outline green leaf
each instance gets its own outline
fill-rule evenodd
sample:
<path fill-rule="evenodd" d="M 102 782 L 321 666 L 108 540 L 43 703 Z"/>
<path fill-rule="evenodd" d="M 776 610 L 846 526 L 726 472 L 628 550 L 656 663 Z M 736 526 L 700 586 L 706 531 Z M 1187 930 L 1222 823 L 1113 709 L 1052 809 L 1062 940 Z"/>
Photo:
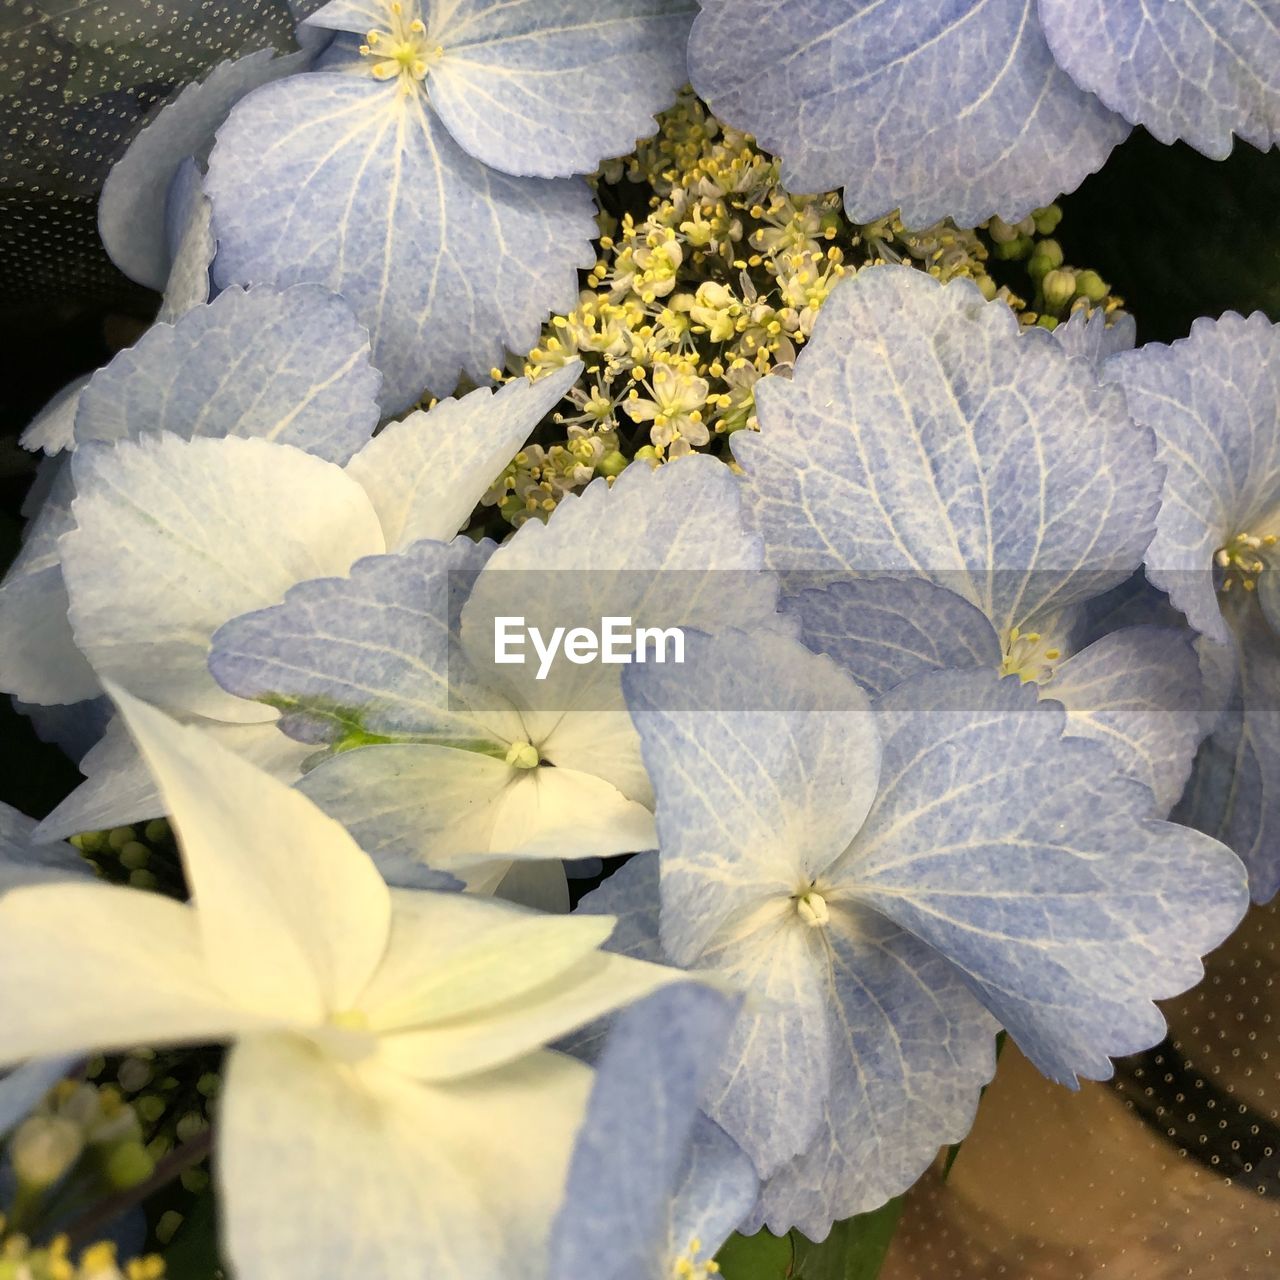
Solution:
<path fill-rule="evenodd" d="M 716 1256 L 724 1280 L 786 1280 L 792 1273 L 793 1247 L 791 1237 L 778 1237 L 763 1229 L 755 1235 L 749 1237 L 736 1234 L 731 1236 Z"/>
<path fill-rule="evenodd" d="M 903 1209 L 902 1197 L 898 1197 L 876 1210 L 836 1224 L 824 1242 L 815 1245 L 797 1232 L 791 1232 L 794 1251 L 793 1280 L 876 1280 L 884 1263 Z"/>

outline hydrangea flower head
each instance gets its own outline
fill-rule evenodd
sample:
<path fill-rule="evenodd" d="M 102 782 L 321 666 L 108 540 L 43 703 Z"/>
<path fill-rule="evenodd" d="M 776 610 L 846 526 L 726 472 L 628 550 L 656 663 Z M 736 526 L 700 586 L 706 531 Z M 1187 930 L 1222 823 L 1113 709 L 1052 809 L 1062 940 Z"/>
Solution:
<path fill-rule="evenodd" d="M 835 664 L 783 635 L 726 635 L 691 638 L 693 655 L 682 672 L 634 667 L 623 678 L 656 790 L 660 854 L 631 862 L 592 896 L 624 919 L 625 949 L 720 974 L 748 991 L 748 999 L 709 1089 L 709 1112 L 751 1156 L 765 1183 L 760 1217 L 775 1231 L 797 1226 L 819 1240 L 834 1221 L 876 1207 L 911 1184 L 943 1143 L 962 1138 L 994 1064 L 993 1035 L 1000 1023 L 1044 1074 L 1067 1083 L 1110 1075 L 1110 1058 L 1158 1042 L 1165 1024 L 1153 1002 L 1199 980 L 1201 955 L 1228 934 L 1248 904 L 1243 869 L 1228 848 L 1199 833 L 1158 820 L 1151 791 L 1123 775 L 1106 746 L 1067 735 L 1063 709 L 991 671 L 930 672 L 872 703 Z M 648 918 L 634 901 L 648 876 Z"/>

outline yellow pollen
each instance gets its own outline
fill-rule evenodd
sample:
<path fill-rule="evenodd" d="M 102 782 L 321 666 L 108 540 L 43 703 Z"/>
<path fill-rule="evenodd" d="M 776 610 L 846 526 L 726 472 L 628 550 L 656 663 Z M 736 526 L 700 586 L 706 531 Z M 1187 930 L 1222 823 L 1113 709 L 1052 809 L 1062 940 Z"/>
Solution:
<path fill-rule="evenodd" d="M 1245 591 L 1254 591 L 1257 585 L 1257 576 L 1267 567 L 1265 560 L 1258 555 L 1261 549 L 1274 547 L 1278 541 L 1276 535 L 1256 536 L 1245 531 L 1235 535 L 1214 553 L 1214 563 L 1224 574 L 1219 588 L 1224 592 L 1230 591 L 1237 580 Z"/>
<path fill-rule="evenodd" d="M 672 1269 L 672 1280 L 708 1280 L 720 1274 L 720 1267 L 712 1258 L 700 1259 L 702 1243 L 699 1237 L 693 1237 L 685 1254 L 674 1261 Z"/>
<path fill-rule="evenodd" d="M 420 17 L 405 22 L 401 3 L 391 4 L 387 30 L 369 30 L 360 49 L 361 56 L 375 60 L 370 72 L 375 79 L 385 82 L 399 78 L 407 92 L 415 82 L 424 80 L 432 62 L 444 53 L 441 47 L 430 48 L 426 38 L 428 30 Z"/>

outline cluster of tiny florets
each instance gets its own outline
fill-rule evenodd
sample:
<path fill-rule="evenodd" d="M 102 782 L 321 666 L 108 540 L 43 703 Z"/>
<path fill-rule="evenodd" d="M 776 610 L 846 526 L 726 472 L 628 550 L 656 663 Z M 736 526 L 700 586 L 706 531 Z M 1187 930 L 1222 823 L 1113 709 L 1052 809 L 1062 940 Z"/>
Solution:
<path fill-rule="evenodd" d="M 1050 327 L 1074 307 L 1120 307 L 1094 272 L 1075 272 L 1064 266 L 1061 246 L 1049 237 L 1062 215 L 1052 206 L 1011 227 L 997 219 L 973 232 L 945 222 L 923 232 L 908 232 L 895 216 L 861 227 L 844 217 L 839 192 L 795 196 L 781 185 L 779 162 L 760 151 L 749 136 L 722 125 L 687 91 L 631 157 L 607 163 L 593 179 L 601 207 L 598 258 L 571 313 L 553 316 L 533 352 L 495 376 L 538 376 L 580 357 L 587 371 L 555 413 L 494 483 L 484 501 L 512 526 L 549 515 L 563 496 L 599 476 L 614 477 L 637 458 L 653 465 L 696 451 L 725 454 L 724 442 L 735 430 L 756 429 L 755 388 L 760 377 L 790 374 L 798 352 L 811 335 L 818 312 L 840 278 L 868 264 L 907 262 L 943 281 L 969 277 L 988 299 L 1003 298 L 1027 325 Z"/>

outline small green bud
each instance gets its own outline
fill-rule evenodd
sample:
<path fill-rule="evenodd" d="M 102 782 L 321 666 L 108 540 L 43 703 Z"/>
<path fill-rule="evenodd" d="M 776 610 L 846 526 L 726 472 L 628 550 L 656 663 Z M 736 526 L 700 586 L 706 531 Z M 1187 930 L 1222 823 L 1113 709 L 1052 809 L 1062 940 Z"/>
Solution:
<path fill-rule="evenodd" d="M 160 1160 L 172 1150 L 173 1146 L 172 1138 L 165 1134 L 159 1134 L 147 1143 L 146 1149 L 149 1155 L 155 1160 Z"/>
<path fill-rule="evenodd" d="M 180 1176 L 181 1185 L 189 1192 L 198 1193 L 204 1190 L 209 1185 L 210 1177 L 207 1171 L 201 1168 L 192 1168 L 184 1171 Z"/>
<path fill-rule="evenodd" d="M 1066 306 L 1076 294 L 1076 279 L 1074 271 L 1059 268 L 1047 273 L 1041 282 L 1046 308 L 1053 310 L 1058 310 Z"/>
<path fill-rule="evenodd" d="M 1052 331 L 1058 327 L 1059 319 L 1049 315 L 1040 315 L 1036 322 L 1037 326 L 1047 330 Z"/>
<path fill-rule="evenodd" d="M 1030 236 L 1023 236 L 1007 242 L 999 242 L 994 245 L 992 251 L 993 256 L 999 260 L 1010 261 L 1025 259 L 1032 253 L 1035 242 Z"/>
<path fill-rule="evenodd" d="M 984 274 L 976 278 L 975 282 L 983 296 L 988 301 L 993 301 L 996 297 L 998 293 L 998 287 L 995 281 L 988 275 Z"/>
<path fill-rule="evenodd" d="M 1064 259 L 1063 249 L 1056 240 L 1044 240 L 1038 243 L 1028 265 L 1028 271 L 1034 281 L 1040 282 L 1048 272 L 1061 266 Z"/>
<path fill-rule="evenodd" d="M 151 1176 L 155 1168 L 155 1162 L 152 1155 L 140 1141 L 132 1140 L 120 1144 L 107 1157 L 104 1173 L 111 1186 L 119 1191 L 139 1185 Z"/>
<path fill-rule="evenodd" d="M 1036 210 L 1032 215 L 1036 230 L 1041 235 L 1051 235 L 1061 223 L 1063 215 L 1061 208 L 1054 203 L 1041 209 Z"/>
<path fill-rule="evenodd" d="M 13 1168 L 20 1184 L 29 1189 L 42 1190 L 55 1184 L 73 1167 L 83 1151 L 84 1137 L 81 1127 L 68 1118 L 59 1115 L 38 1114 L 30 1116 L 18 1129 L 9 1144 Z"/>
<path fill-rule="evenodd" d="M 196 1086 L 198 1093 L 207 1098 L 215 1096 L 221 1089 L 221 1077 L 217 1073 L 207 1072 L 200 1076 Z"/>
<path fill-rule="evenodd" d="M 997 215 L 991 219 L 987 227 L 988 234 L 994 243 L 1001 244 L 1013 242 L 1019 238 L 1019 232 L 1017 228 L 1007 223 Z"/>
<path fill-rule="evenodd" d="M 1110 287 L 1095 270 L 1086 270 L 1079 273 L 1076 279 L 1076 291 L 1077 295 L 1095 303 L 1100 302 L 1110 293 Z"/>
<path fill-rule="evenodd" d="M 147 1124 L 153 1124 L 159 1121 L 167 1108 L 164 1099 L 152 1094 L 137 1098 L 133 1104 L 135 1110 L 143 1122 Z"/>
<path fill-rule="evenodd" d="M 635 456 L 636 461 L 648 461 L 650 465 L 656 467 L 659 463 L 657 451 L 653 445 L 646 445 L 637 450 Z"/>
<path fill-rule="evenodd" d="M 595 469 L 596 475 L 609 476 L 617 476 L 628 464 L 628 460 L 624 454 L 616 449 L 607 453 L 597 462 Z"/>
<path fill-rule="evenodd" d="M 169 1244 L 184 1221 L 183 1215 L 173 1210 L 168 1210 L 160 1216 L 155 1228 L 155 1235 L 158 1243 L 162 1246 Z"/>
<path fill-rule="evenodd" d="M 110 831 L 107 837 L 107 846 L 118 855 L 127 844 L 136 840 L 136 833 L 132 827 L 126 826 L 116 828 Z"/>
<path fill-rule="evenodd" d="M 130 886 L 139 889 L 151 891 L 156 889 L 158 882 L 154 874 L 144 869 L 130 871 L 129 880 Z"/>
<path fill-rule="evenodd" d="M 101 852 L 105 848 L 107 840 L 107 833 L 99 831 L 91 831 L 82 833 L 74 838 L 79 848 L 83 851 L 89 853 Z"/>
<path fill-rule="evenodd" d="M 145 867 L 151 856 L 151 851 L 146 845 L 136 841 L 130 841 L 119 852 L 120 861 L 129 870 L 139 870 Z"/>
<path fill-rule="evenodd" d="M 175 1129 L 176 1135 L 179 1141 L 184 1143 L 189 1142 L 210 1127 L 205 1117 L 198 1112 L 191 1111 L 184 1114 L 178 1119 Z"/>
<path fill-rule="evenodd" d="M 128 1057 L 122 1063 L 117 1073 L 117 1080 L 121 1088 L 128 1093 L 135 1093 L 146 1087 L 151 1078 L 152 1070 L 148 1063 L 134 1057 Z"/>
<path fill-rule="evenodd" d="M 163 818 L 148 821 L 144 829 L 145 840 L 153 844 L 162 843 L 169 839 L 170 835 L 169 823 Z"/>

